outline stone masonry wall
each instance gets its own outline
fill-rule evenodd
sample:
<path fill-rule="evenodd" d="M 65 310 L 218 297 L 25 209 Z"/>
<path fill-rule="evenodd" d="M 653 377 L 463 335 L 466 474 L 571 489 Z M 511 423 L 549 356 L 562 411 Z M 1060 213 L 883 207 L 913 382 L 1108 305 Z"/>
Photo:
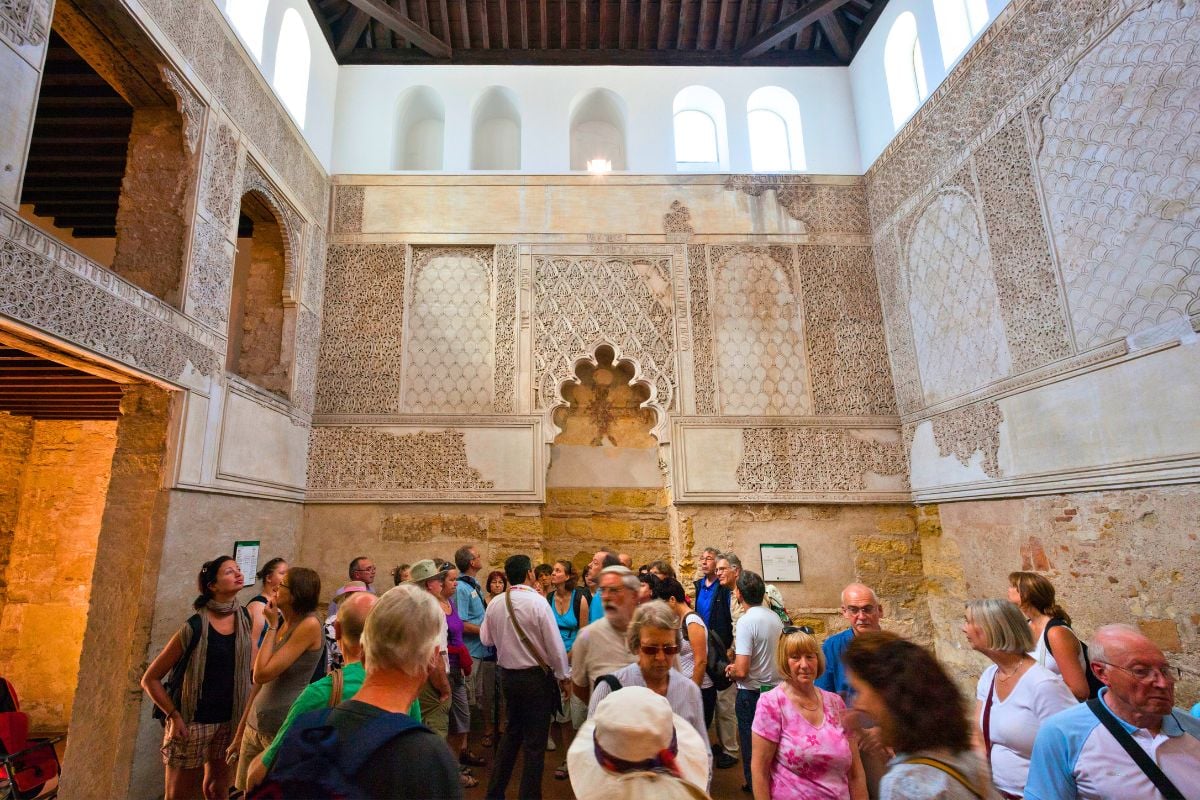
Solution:
<path fill-rule="evenodd" d="M 6 569 L 10 559 L 20 505 L 20 490 L 22 477 L 33 435 L 33 423 L 31 418 L 0 412 L 0 610 L 4 606 L 7 594 Z"/>
<path fill-rule="evenodd" d="M 66 730 L 74 700 L 100 527 L 116 439 L 115 421 L 39 421 L 31 423 L 32 435 L 24 464 L 11 460 L 0 468 L 21 477 L 16 493 L 19 506 L 12 529 L 10 556 L 4 573 L 4 602 L 0 604 L 0 671 L 18 687 L 23 711 L 30 714 L 32 727 L 43 730 Z"/>

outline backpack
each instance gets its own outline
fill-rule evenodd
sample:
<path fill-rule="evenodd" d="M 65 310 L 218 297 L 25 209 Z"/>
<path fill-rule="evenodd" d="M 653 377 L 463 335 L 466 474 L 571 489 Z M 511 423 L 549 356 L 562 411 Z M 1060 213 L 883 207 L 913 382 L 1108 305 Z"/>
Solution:
<path fill-rule="evenodd" d="M 726 676 L 725 670 L 730 664 L 728 657 L 728 646 L 711 627 L 707 631 L 708 641 L 706 673 L 717 690 L 721 691 L 732 685 L 732 681 Z"/>
<path fill-rule="evenodd" d="M 324 800 L 349 800 L 364 796 L 355 779 L 379 749 L 401 735 L 417 730 L 430 731 L 426 727 L 405 714 L 389 713 L 373 718 L 342 740 L 336 728 L 327 723 L 333 708 L 326 707 L 300 715 L 289 729 L 273 766 L 263 782 L 247 796 L 248 800 L 283 800 L 300 797 Z"/>
<path fill-rule="evenodd" d="M 593 692 L 602 683 L 607 684 L 612 692 L 618 691 L 623 688 L 623 686 L 618 678 L 612 674 L 605 674 L 596 678 L 592 686 Z"/>
<path fill-rule="evenodd" d="M 178 709 L 180 704 L 183 680 L 190 659 L 198 643 L 201 629 L 201 622 L 199 613 L 195 613 L 186 620 L 191 633 L 183 654 L 162 682 L 167 695 L 172 699 L 174 707 Z M 165 727 L 167 716 L 156 704 L 152 714 L 153 718 Z"/>
<path fill-rule="evenodd" d="M 1091 663 L 1088 648 L 1085 642 L 1076 635 L 1077 640 L 1081 648 L 1084 660 L 1084 670 L 1088 685 L 1090 699 L 1098 698 L 1100 690 L 1104 685 L 1095 674 L 1091 668 Z M 1053 627 L 1065 627 L 1071 630 L 1069 625 L 1062 619 L 1057 617 L 1049 620 L 1044 629 L 1043 636 L 1046 652 L 1050 653 L 1048 634 Z"/>

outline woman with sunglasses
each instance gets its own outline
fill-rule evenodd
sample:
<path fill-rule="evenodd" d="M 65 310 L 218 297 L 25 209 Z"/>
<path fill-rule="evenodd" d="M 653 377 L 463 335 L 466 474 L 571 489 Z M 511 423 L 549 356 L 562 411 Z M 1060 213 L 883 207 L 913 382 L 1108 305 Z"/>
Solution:
<path fill-rule="evenodd" d="M 629 649 L 638 658 L 635 662 L 609 675 L 602 676 L 592 690 L 587 717 L 594 716 L 598 703 L 612 692 L 627 686 L 643 686 L 667 698 L 674 712 L 692 724 L 701 737 L 707 738 L 700 687 L 688 677 L 674 668 L 681 648 L 681 633 L 679 616 L 664 601 L 656 600 L 639 606 L 634 613 L 626 635 Z"/>

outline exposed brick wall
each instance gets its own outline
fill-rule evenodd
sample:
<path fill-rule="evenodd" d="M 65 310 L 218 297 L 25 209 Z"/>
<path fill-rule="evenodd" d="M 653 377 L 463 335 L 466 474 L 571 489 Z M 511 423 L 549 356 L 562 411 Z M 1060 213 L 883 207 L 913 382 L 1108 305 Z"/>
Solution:
<path fill-rule="evenodd" d="M 239 256 L 235 281 L 229 345 L 231 355 L 230 370 L 266 390 L 287 396 L 290 390 L 288 370 L 282 356 L 285 322 L 285 309 L 283 303 L 283 284 L 285 269 L 285 252 L 280 223 L 266 205 L 253 194 L 247 194 L 242 201 L 242 212 L 252 220 L 254 228 L 248 260 Z M 247 242 L 243 238 L 238 245 L 245 248 Z"/>
<path fill-rule="evenodd" d="M 10 557 L 20 504 L 20 486 L 33 436 L 33 422 L 31 418 L 2 412 L 0 416 L 0 610 L 2 610 L 7 596 L 7 585 L 6 570 Z"/>

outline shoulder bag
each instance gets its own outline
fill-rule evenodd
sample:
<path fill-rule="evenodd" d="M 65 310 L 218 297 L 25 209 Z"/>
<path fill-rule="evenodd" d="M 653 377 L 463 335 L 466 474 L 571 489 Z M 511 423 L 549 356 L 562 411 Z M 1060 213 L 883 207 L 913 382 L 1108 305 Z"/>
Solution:
<path fill-rule="evenodd" d="M 929 757 L 913 757 L 905 759 L 902 763 L 927 766 L 945 773 L 960 784 L 973 796 L 979 800 L 984 800 L 986 793 L 975 786 L 963 773 L 953 766 L 940 760 Z"/>
<path fill-rule="evenodd" d="M 553 671 L 537 651 L 521 626 L 515 613 L 511 598 L 511 588 L 505 592 L 505 600 L 509 618 L 522 644 L 528 653 L 547 676 L 553 676 Z"/>

